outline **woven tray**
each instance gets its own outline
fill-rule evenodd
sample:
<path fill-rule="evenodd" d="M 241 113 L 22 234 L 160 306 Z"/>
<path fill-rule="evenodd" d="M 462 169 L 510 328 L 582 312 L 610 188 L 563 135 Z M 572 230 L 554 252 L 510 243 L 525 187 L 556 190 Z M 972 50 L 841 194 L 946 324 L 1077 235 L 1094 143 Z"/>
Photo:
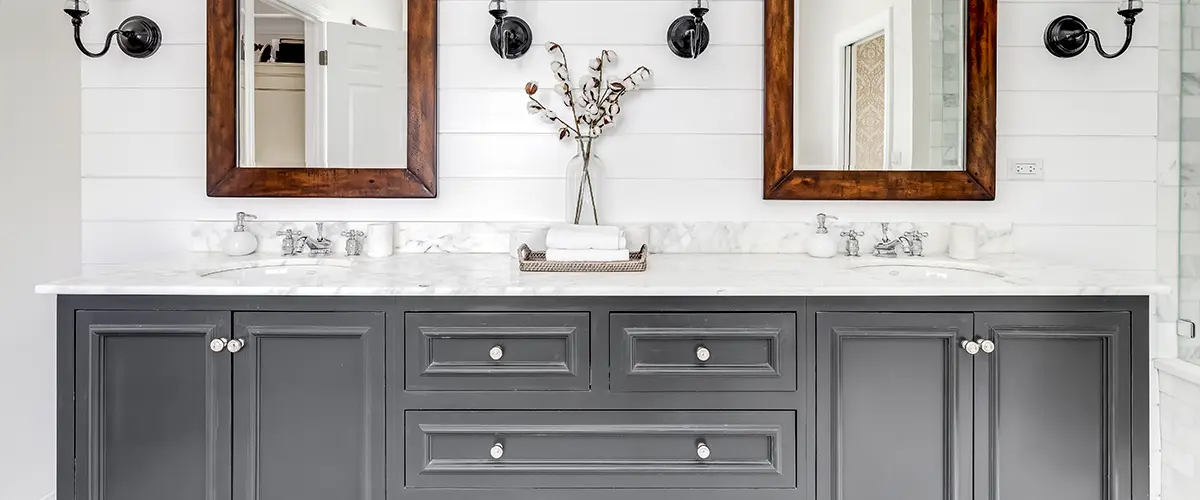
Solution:
<path fill-rule="evenodd" d="M 648 246 L 644 245 L 637 251 L 631 251 L 629 260 L 621 262 L 564 261 L 558 262 L 551 262 L 546 260 L 545 252 L 533 251 L 527 245 L 523 245 L 518 249 L 520 271 L 529 272 L 564 272 L 568 273 L 583 272 L 641 272 L 647 269 Z"/>

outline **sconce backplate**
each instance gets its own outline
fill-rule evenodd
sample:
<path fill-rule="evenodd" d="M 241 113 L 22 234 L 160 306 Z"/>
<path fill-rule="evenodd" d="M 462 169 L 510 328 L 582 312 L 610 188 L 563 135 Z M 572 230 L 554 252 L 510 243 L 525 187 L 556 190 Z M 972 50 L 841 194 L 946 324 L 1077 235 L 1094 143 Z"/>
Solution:
<path fill-rule="evenodd" d="M 128 56 L 134 58 L 147 58 L 155 54 L 162 44 L 162 34 L 158 24 L 151 19 L 141 16 L 134 16 L 123 21 L 119 28 L 123 34 L 117 37 L 118 46 Z"/>
<path fill-rule="evenodd" d="M 675 55 L 685 58 L 693 58 L 704 52 L 709 44 L 710 36 L 709 29 L 705 23 L 699 23 L 699 30 L 694 54 L 692 47 L 692 32 L 697 29 L 696 17 L 689 15 L 678 17 L 669 27 L 667 33 L 667 42 L 670 49 Z"/>
<path fill-rule="evenodd" d="M 1087 32 L 1087 26 L 1079 17 L 1068 15 L 1064 15 L 1051 22 L 1047 27 L 1045 33 L 1045 47 L 1054 55 L 1061 58 L 1069 58 L 1077 56 L 1087 48 L 1090 38 Z"/>
<path fill-rule="evenodd" d="M 529 24 L 519 17 L 505 17 L 494 24 L 490 32 L 490 45 L 497 54 L 506 59 L 516 59 L 522 56 L 532 47 L 532 32 Z M 501 38 L 506 31 L 509 38 L 506 54 Z"/>

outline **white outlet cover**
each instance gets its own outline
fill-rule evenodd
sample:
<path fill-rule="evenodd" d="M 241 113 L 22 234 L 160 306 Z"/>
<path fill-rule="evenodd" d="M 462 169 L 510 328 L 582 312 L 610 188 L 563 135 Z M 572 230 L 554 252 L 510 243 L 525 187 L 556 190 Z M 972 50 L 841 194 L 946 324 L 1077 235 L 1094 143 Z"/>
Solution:
<path fill-rule="evenodd" d="M 1039 181 L 1044 179 L 1044 168 L 1042 159 L 1030 158 L 1010 158 L 1007 162 L 1007 170 L 1006 172 L 1008 180 L 1035 180 Z"/>

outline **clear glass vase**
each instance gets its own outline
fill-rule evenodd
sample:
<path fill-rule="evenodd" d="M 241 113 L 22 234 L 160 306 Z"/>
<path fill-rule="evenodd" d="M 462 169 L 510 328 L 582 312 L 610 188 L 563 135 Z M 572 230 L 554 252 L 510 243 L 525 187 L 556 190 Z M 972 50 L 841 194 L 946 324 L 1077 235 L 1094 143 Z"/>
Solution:
<path fill-rule="evenodd" d="M 577 154 L 567 163 L 566 180 L 565 207 L 566 221 L 571 224 L 584 225 L 599 225 L 604 216 L 599 205 L 603 185 L 604 163 L 594 152 L 595 137 L 586 136 L 576 138 L 577 146 Z"/>

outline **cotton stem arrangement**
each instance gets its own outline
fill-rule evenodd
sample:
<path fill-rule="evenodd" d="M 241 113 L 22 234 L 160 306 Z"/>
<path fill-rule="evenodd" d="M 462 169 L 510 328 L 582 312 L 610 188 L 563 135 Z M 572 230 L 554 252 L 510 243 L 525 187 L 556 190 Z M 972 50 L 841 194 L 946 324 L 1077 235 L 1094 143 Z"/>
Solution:
<path fill-rule="evenodd" d="M 552 58 L 550 68 L 555 80 L 553 90 L 570 114 L 561 116 L 550 109 L 538 98 L 539 86 L 536 81 L 530 81 L 524 87 L 529 100 L 526 111 L 559 127 L 559 139 L 589 137 L 598 137 L 613 126 L 621 112 L 621 99 L 628 93 L 639 89 L 649 84 L 653 75 L 650 69 L 640 66 L 620 79 L 612 75 L 611 65 L 615 64 L 617 54 L 610 50 L 603 50 L 598 57 L 589 60 L 587 74 L 579 78 L 576 87 L 572 85 L 572 78 L 563 48 L 558 43 L 548 42 L 545 48 Z"/>

